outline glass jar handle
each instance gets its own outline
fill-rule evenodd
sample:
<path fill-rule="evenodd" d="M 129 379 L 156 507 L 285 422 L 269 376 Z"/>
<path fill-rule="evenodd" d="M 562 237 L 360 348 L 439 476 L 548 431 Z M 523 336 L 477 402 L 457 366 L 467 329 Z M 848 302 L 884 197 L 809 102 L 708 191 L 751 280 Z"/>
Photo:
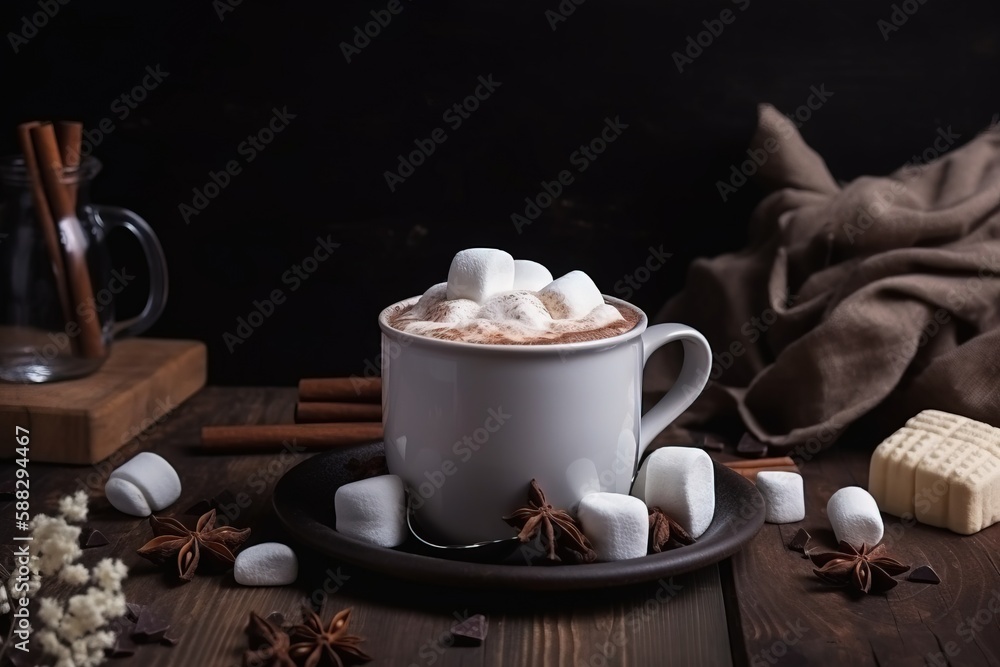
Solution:
<path fill-rule="evenodd" d="M 144 252 L 149 270 L 149 284 L 150 292 L 143 310 L 138 316 L 115 324 L 113 331 L 115 338 L 120 338 L 137 335 L 147 330 L 161 315 L 165 306 L 168 292 L 166 260 L 160 242 L 148 223 L 134 212 L 120 207 L 101 205 L 93 205 L 108 231 L 122 226 L 135 236 Z"/>

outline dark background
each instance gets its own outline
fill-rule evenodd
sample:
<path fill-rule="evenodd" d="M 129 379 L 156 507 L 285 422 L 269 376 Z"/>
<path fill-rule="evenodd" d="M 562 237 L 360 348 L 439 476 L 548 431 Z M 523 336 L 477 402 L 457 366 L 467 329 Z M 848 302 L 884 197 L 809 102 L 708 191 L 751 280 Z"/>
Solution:
<path fill-rule="evenodd" d="M 28 119 L 80 118 L 91 131 L 106 117 L 115 127 L 92 152 L 106 165 L 93 187 L 93 201 L 134 208 L 152 224 L 163 242 L 171 272 L 170 303 L 150 335 L 203 339 L 209 345 L 211 383 L 290 384 L 301 377 L 359 373 L 378 352 L 376 317 L 382 307 L 445 279 L 451 255 L 468 246 L 494 246 L 547 264 L 556 276 L 575 267 L 588 271 L 607 294 L 658 246 L 674 256 L 630 300 L 653 312 L 680 287 L 691 259 L 740 248 L 749 214 L 763 193 L 749 184 L 724 203 L 715 188 L 745 151 L 760 101 L 792 114 L 820 85 L 833 94 L 800 128 L 840 180 L 893 170 L 932 144 L 939 128 L 951 127 L 965 143 L 1000 111 L 1000 8 L 996 2 L 909 1 L 912 16 L 886 40 L 876 23 L 894 12 L 890 2 L 748 2 L 649 2 L 583 3 L 553 30 L 545 14 L 559 2 L 401 2 L 404 9 L 348 64 L 339 46 L 388 2 L 278 3 L 246 0 L 224 12 L 224 2 L 68 2 L 14 53 L 10 33 L 23 34 L 25 18 L 42 11 L 38 2 L 4 2 L 0 154 L 16 153 L 14 126 Z M 509 217 L 569 164 L 569 154 L 598 135 L 607 116 L 630 126 L 537 220 L 518 235 Z M 383 173 L 439 126 L 449 137 L 412 176 L 390 193 Z M 288 300 L 231 354 L 222 336 L 275 288 L 283 289 Z M 503 85 L 454 131 L 442 121 L 442 112 L 474 91 L 479 75 L 491 75 Z M 178 209 L 234 158 L 244 169 L 188 224 Z M 295 292 L 281 276 L 328 235 L 341 247 Z M 736 17 L 681 73 L 671 58 L 726 8 Z M 241 142 L 267 125 L 276 107 L 297 116 L 250 164 L 237 150 Z M 141 84 L 148 65 L 170 73 L 125 119 L 115 99 Z M 115 239 L 116 263 L 137 270 L 142 264 L 128 240 Z M 137 309 L 145 285 L 135 281 L 120 310 Z"/>

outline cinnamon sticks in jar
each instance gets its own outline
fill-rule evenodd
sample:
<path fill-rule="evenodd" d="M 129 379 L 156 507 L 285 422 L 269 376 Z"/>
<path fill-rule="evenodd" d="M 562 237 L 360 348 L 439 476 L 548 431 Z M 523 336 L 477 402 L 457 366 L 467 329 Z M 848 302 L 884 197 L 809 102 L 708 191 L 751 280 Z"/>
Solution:
<path fill-rule="evenodd" d="M 76 353 L 89 358 L 101 358 L 106 352 L 100 321 L 95 308 L 94 294 L 86 257 L 88 239 L 76 215 L 77 181 L 74 174 L 67 174 L 66 168 L 79 168 L 81 151 L 82 123 L 62 122 L 56 126 L 48 122 L 31 121 L 18 126 L 18 141 L 23 154 L 27 177 L 30 181 L 35 214 L 52 268 L 53 277 L 63 319 L 68 331 L 75 327 L 79 334 L 71 336 Z"/>

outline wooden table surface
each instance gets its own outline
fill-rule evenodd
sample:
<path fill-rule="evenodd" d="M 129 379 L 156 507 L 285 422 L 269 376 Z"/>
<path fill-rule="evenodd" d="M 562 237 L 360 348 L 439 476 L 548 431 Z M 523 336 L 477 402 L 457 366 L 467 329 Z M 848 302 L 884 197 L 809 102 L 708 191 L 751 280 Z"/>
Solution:
<path fill-rule="evenodd" d="M 125 586 L 128 601 L 148 605 L 170 618 L 180 643 L 173 647 L 145 644 L 134 657 L 109 661 L 112 665 L 238 666 L 247 641 L 243 631 L 251 609 L 265 615 L 276 610 L 295 618 L 304 599 L 326 600 L 322 614 L 325 619 L 343 607 L 352 607 L 351 628 L 367 640 L 362 647 L 375 658 L 371 664 L 395 667 L 469 665 L 506 667 L 523 665 L 620 666 L 673 665 L 1000 665 L 1000 525 L 968 538 L 887 517 L 887 541 L 894 556 L 912 565 L 931 564 L 944 580 L 938 587 L 904 582 L 886 595 L 855 599 L 819 583 L 806 560 L 785 546 L 801 525 L 831 547 L 833 539 L 825 520 L 825 500 L 838 487 L 867 483 L 867 454 L 842 448 L 816 457 L 804 466 L 808 518 L 800 525 L 767 525 L 745 550 L 730 560 L 688 575 L 635 587 L 574 594 L 481 593 L 406 584 L 300 551 L 300 578 L 294 587 L 248 588 L 236 585 L 231 574 L 197 577 L 189 584 L 177 584 L 134 552 L 151 536 L 147 521 L 121 515 L 107 504 L 101 491 L 111 467 L 107 462 L 88 467 L 31 464 L 32 511 L 53 511 L 58 498 L 80 487 L 91 490 L 91 518 L 86 524 L 104 531 L 111 544 L 83 552 L 86 565 L 108 555 L 123 559 L 131 571 Z M 196 449 L 201 425 L 291 422 L 296 391 L 284 388 L 207 388 L 122 451 L 127 458 L 146 448 L 158 452 L 177 467 L 185 489 L 172 512 L 228 489 L 244 504 L 233 524 L 254 529 L 249 544 L 287 540 L 269 505 L 271 488 L 284 471 L 310 454 L 202 455 Z M 483 613 L 489 617 L 489 635 L 481 647 L 448 647 L 448 631 L 457 615 Z M 13 508 L 1 504 L 3 533 L 11 534 Z M 9 460 L 0 464 L 1 476 L 12 474 Z"/>

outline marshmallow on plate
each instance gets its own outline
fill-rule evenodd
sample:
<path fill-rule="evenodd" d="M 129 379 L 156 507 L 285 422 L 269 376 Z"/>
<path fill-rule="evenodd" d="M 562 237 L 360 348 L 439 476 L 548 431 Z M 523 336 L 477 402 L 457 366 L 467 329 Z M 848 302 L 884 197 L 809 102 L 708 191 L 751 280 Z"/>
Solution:
<path fill-rule="evenodd" d="M 141 452 L 111 473 L 105 487 L 105 494 L 111 505 L 120 511 L 135 516 L 149 516 L 152 512 L 164 509 L 177 500 L 181 493 L 181 483 L 175 470 L 167 461 L 158 455 L 150 452 Z"/>
<path fill-rule="evenodd" d="M 408 533 L 406 522 L 405 492 L 402 481 L 397 475 L 382 475 L 342 485 L 335 493 L 336 530 L 350 537 L 379 546 L 390 548 L 398 546 L 407 539 Z"/>
<path fill-rule="evenodd" d="M 553 277 L 550 271 L 544 266 L 536 262 L 528 260 L 514 260 L 514 276 L 513 289 L 517 290 L 538 291 L 553 281 Z"/>
<path fill-rule="evenodd" d="M 762 471 L 756 475 L 756 486 L 765 502 L 765 521 L 769 523 L 780 524 L 802 521 L 805 517 L 803 478 L 798 473 L 783 471 Z"/>
<path fill-rule="evenodd" d="M 554 319 L 578 319 L 582 318 L 604 303 L 604 299 L 596 285 L 586 273 L 577 270 L 570 272 L 546 285 L 538 291 L 538 295 Z"/>
<path fill-rule="evenodd" d="M 643 463 L 636 478 L 631 495 L 641 498 L 649 508 L 657 507 L 680 524 L 692 537 L 698 538 L 706 531 L 713 519 L 715 508 L 714 467 L 711 458 L 703 450 L 692 447 L 663 447 L 652 452 Z"/>
<path fill-rule="evenodd" d="M 827 515 L 838 541 L 844 541 L 859 549 L 863 544 L 874 548 L 881 540 L 885 530 L 878 506 L 874 498 L 864 488 L 853 486 L 840 489 L 831 496 L 827 505 Z"/>
<path fill-rule="evenodd" d="M 649 526 L 649 515 L 645 503 L 638 498 L 622 494 L 606 492 L 589 493 L 581 499 L 577 511 L 577 515 L 583 530 L 601 561 L 615 561 L 641 557 L 647 555 Z"/>
<path fill-rule="evenodd" d="M 279 586 L 294 583 L 298 573 L 298 562 L 294 551 L 286 545 L 274 542 L 255 545 L 244 549 L 237 555 L 234 565 L 234 578 L 237 583 L 248 586 Z"/>
<path fill-rule="evenodd" d="M 510 254 L 502 250 L 486 248 L 474 248 L 460 251 L 453 258 L 449 271 L 447 285 L 447 299 L 468 299 L 481 304 L 489 297 L 499 292 L 513 290 L 515 268 L 514 261 Z"/>

